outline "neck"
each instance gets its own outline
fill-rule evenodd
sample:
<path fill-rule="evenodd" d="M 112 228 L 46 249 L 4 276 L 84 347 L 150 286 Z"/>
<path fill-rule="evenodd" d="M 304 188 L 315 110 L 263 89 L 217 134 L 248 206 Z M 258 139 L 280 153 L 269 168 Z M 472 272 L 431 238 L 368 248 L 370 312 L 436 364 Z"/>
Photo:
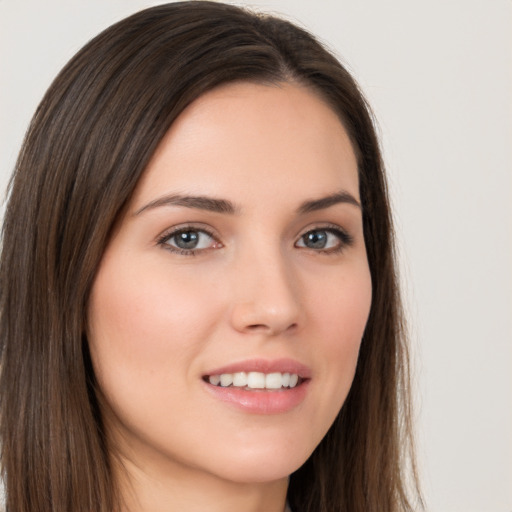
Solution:
<path fill-rule="evenodd" d="M 288 484 L 287 478 L 275 481 L 251 483 L 228 481 L 213 475 L 192 469 L 168 472 L 157 470 L 150 470 L 135 465 L 129 461 L 123 460 L 122 465 L 123 469 L 116 471 L 119 483 L 122 512 L 180 512 L 184 510 L 188 512 L 241 512 L 256 512 L 264 510 L 266 512 L 285 512 L 286 495 Z"/>

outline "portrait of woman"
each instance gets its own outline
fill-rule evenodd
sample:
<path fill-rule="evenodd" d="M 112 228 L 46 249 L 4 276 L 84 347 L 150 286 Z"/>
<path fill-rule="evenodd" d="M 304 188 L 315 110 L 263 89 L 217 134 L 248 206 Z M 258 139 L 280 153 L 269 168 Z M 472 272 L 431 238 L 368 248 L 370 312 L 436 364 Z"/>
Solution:
<path fill-rule="evenodd" d="M 400 295 L 393 224 L 382 153 L 372 112 L 353 75 L 318 39 L 296 24 L 275 16 L 219 2 L 187 1 L 159 5 L 138 11 L 105 29 L 75 54 L 54 80 L 32 118 L 10 182 L 3 225 L 0 267 L 0 455 L 6 512 L 172 512 L 176 511 L 329 512 L 404 512 L 423 509 L 415 456 L 408 342 Z"/>

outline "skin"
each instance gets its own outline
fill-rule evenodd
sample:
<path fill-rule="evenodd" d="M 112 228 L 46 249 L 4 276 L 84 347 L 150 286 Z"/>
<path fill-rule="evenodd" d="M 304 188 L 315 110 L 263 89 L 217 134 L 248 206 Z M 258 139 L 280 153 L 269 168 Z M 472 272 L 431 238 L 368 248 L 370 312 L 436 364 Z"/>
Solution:
<path fill-rule="evenodd" d="M 88 336 L 94 369 L 105 400 L 104 411 L 109 436 L 118 459 L 118 477 L 126 511 L 283 511 L 289 475 L 304 463 L 327 431 L 342 406 L 353 380 L 360 343 L 371 304 L 371 283 L 363 235 L 356 157 L 348 137 L 336 114 L 313 92 L 294 84 L 264 85 L 238 82 L 211 91 L 189 106 L 173 125 L 157 149 L 107 247 L 94 283 L 88 313 Z M 253 358 L 267 359 L 290 358 L 310 368 L 311 375 L 303 402 L 289 410 L 278 414 L 257 414 L 241 410 L 208 394 L 203 376 L 215 368 Z M 163 202 L 159 199 L 176 194 L 226 199 L 235 205 L 235 213 L 225 213 Z M 176 253 L 176 238 L 167 236 L 175 227 L 209 230 L 212 236 L 199 232 L 200 246 L 194 253 Z M 297 212 L 302 203 L 342 192 L 354 198 L 308 212 Z M 303 236 L 313 230 L 328 237 L 324 250 L 311 246 Z M 350 236 L 350 243 L 325 229 L 335 226 Z"/>

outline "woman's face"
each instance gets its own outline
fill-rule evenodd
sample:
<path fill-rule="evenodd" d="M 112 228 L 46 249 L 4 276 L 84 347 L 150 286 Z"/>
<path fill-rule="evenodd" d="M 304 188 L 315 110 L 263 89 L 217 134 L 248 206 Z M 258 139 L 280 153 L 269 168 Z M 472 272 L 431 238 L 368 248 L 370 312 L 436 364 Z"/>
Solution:
<path fill-rule="evenodd" d="M 237 82 L 205 94 L 185 110 L 163 139 L 136 189 L 134 197 L 108 244 L 93 286 L 88 313 L 90 351 L 98 383 L 105 399 L 108 430 L 122 456 L 144 472 L 163 471 L 172 476 L 199 474 L 236 482 L 265 482 L 282 479 L 302 465 L 326 433 L 343 404 L 353 379 L 360 343 L 371 304 L 371 283 L 363 234 L 356 159 L 348 137 L 336 114 L 309 89 L 293 85 L 269 86 Z"/>

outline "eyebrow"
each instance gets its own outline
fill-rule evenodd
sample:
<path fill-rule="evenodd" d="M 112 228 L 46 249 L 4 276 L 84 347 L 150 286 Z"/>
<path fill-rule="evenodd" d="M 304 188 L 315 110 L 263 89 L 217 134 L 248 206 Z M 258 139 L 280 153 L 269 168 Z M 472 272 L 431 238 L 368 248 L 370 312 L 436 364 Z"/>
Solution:
<path fill-rule="evenodd" d="M 298 209 L 298 213 L 303 214 L 328 208 L 337 204 L 344 203 L 353 205 L 361 209 L 361 206 L 358 200 L 351 194 L 345 191 L 341 191 L 318 199 L 303 202 Z"/>
<path fill-rule="evenodd" d="M 172 194 L 155 199 L 139 209 L 134 214 L 135 216 L 147 210 L 165 206 L 180 206 L 188 208 L 204 210 L 219 213 L 232 215 L 238 213 L 241 209 L 229 200 L 213 198 L 206 196 L 193 196 L 178 194 Z M 361 209 L 359 201 L 352 195 L 345 191 L 341 191 L 318 199 L 304 201 L 297 210 L 297 213 L 304 214 L 328 208 L 337 204 L 344 203 L 353 205 Z"/>
<path fill-rule="evenodd" d="M 199 209 L 218 213 L 229 214 L 234 214 L 240 210 L 231 202 L 224 199 L 220 199 L 204 196 L 192 196 L 175 194 L 173 195 L 168 195 L 154 200 L 137 210 L 134 215 L 138 215 L 144 211 L 164 206 L 180 206 L 195 209 Z"/>

